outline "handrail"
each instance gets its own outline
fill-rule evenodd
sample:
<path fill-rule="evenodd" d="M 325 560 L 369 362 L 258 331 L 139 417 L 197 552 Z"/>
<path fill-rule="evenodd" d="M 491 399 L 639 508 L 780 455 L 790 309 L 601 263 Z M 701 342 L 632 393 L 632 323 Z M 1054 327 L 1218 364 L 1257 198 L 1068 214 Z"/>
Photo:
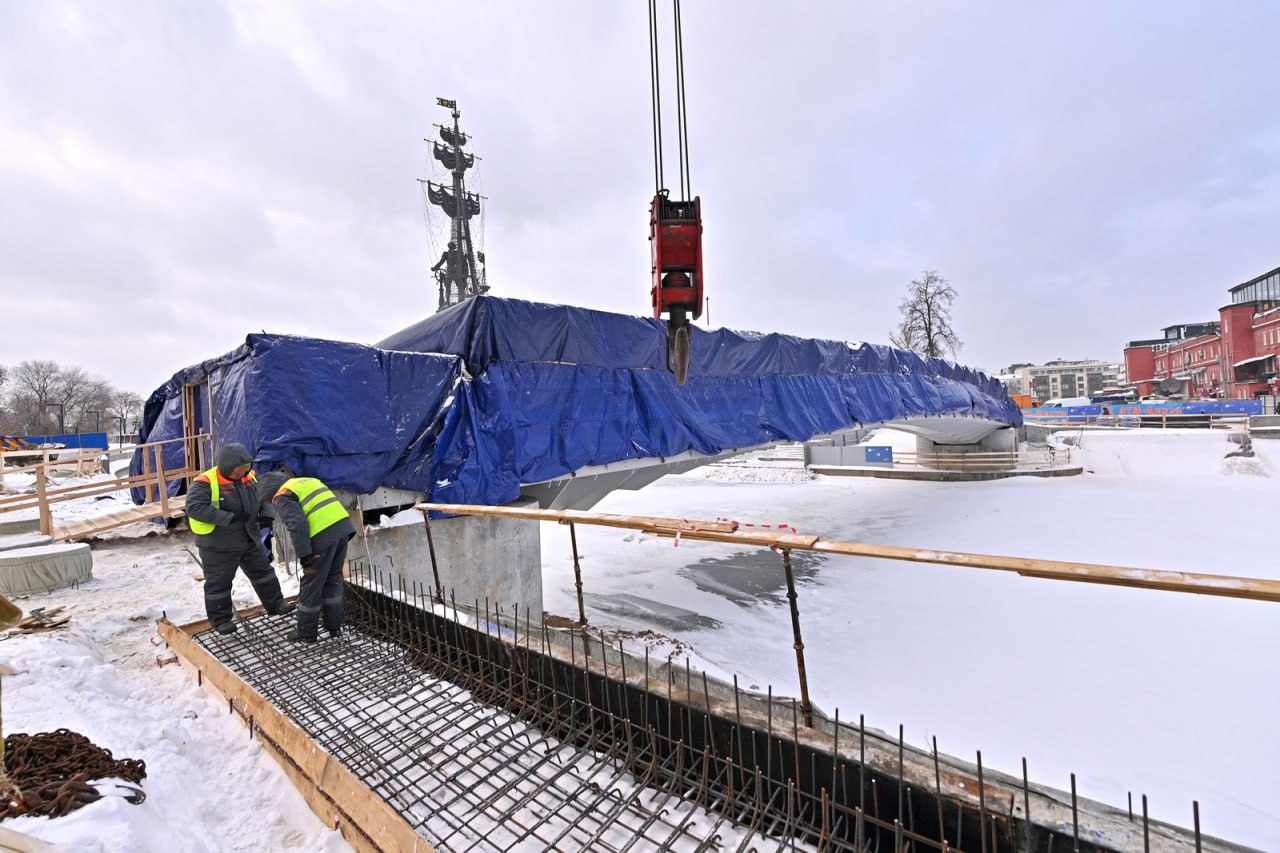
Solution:
<path fill-rule="evenodd" d="M 1001 452 L 980 452 L 894 451 L 892 461 L 894 465 L 906 465 L 944 469 L 982 468 L 987 469 L 1018 467 L 1049 467 L 1070 465 L 1070 448 L 1048 448 L 1043 450 L 1028 450 Z"/>
<path fill-rule="evenodd" d="M 1029 424 L 1050 425 L 1068 424 L 1072 426 L 1092 425 L 1143 428 L 1176 428 L 1188 422 L 1207 423 L 1211 428 L 1239 424 L 1248 422 L 1250 415 L 1239 413 L 1174 413 L 1156 412 L 1093 414 L 1073 414 L 1064 410 L 1060 413 L 1040 412 L 1024 416 L 1024 422 Z"/>
<path fill-rule="evenodd" d="M 589 524 L 639 530 L 655 535 L 788 550 L 795 549 L 825 553 L 1013 572 L 1022 576 L 1265 601 L 1280 602 L 1280 580 L 1172 571 L 1085 563 L 825 540 L 817 535 L 742 529 L 737 522 L 709 522 L 657 517 L 621 515 L 582 511 L 435 503 L 419 503 L 414 509 L 457 515 L 520 518 L 529 520 Z"/>
<path fill-rule="evenodd" d="M 569 526 L 579 613 L 578 627 L 587 624 L 574 524 L 578 523 L 636 530 L 658 536 L 687 539 L 770 549 L 781 555 L 794 639 L 801 706 L 805 726 L 813 725 L 797 591 L 790 551 L 795 550 L 1013 572 L 1030 577 L 1280 602 L 1280 581 L 1047 560 L 823 540 L 817 535 L 763 530 L 755 526 L 745 531 L 738 521 L 711 521 L 505 506 L 467 505 L 425 502 L 414 505 L 423 514 L 437 601 L 444 602 L 431 531 L 431 513 L 560 522 Z"/>
<path fill-rule="evenodd" d="M 0 514 L 24 509 L 39 508 L 41 533 L 52 535 L 53 530 L 51 504 L 80 498 L 117 492 L 127 488 L 142 487 L 146 490 L 144 504 L 159 502 L 161 514 L 167 517 L 170 513 L 168 486 L 175 480 L 190 480 L 201 473 L 201 469 L 188 463 L 181 470 L 169 471 L 164 468 L 163 449 L 165 445 L 181 442 L 187 445 L 186 457 L 190 459 L 193 449 L 199 457 L 206 442 L 212 442 L 212 435 L 200 434 L 138 445 L 137 449 L 142 451 L 143 473 L 113 480 L 108 482 L 86 483 L 54 489 L 49 488 L 48 469 L 56 465 L 57 461 L 34 466 L 36 495 L 25 494 L 0 497 Z"/>

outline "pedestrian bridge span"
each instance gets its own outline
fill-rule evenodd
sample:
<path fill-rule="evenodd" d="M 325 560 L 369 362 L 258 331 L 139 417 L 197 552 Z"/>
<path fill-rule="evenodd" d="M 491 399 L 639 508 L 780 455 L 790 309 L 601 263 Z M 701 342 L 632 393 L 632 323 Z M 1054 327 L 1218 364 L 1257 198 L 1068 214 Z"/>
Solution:
<path fill-rule="evenodd" d="M 149 397 L 140 440 L 151 442 L 211 432 L 217 444 L 239 440 L 253 450 L 260 469 L 278 464 L 362 495 L 385 489 L 409 491 L 442 503 L 503 504 L 527 495 L 548 506 L 585 508 L 610 488 L 637 486 L 662 475 L 749 449 L 874 425 L 894 424 L 941 443 L 971 443 L 1000 428 L 1021 424 L 1020 412 L 996 380 L 971 368 L 887 346 L 727 330 L 693 329 L 691 367 L 686 385 L 678 387 L 665 367 L 665 329 L 659 321 L 584 309 L 481 296 L 429 317 L 373 345 L 254 333 L 235 351 L 181 371 Z M 186 468 L 182 442 L 173 442 L 165 467 Z M 598 487 L 574 490 L 555 485 L 593 477 Z"/>

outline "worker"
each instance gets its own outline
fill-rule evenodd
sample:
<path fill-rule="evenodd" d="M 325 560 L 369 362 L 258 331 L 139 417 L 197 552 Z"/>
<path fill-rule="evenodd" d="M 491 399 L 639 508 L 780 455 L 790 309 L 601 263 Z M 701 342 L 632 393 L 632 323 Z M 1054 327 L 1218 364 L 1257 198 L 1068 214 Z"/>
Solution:
<path fill-rule="evenodd" d="M 274 492 L 271 502 L 277 516 L 285 525 L 302 570 L 295 628 L 287 636 L 288 641 L 317 643 L 321 621 L 330 638 L 340 636 L 343 620 L 343 573 L 348 541 L 357 533 L 347 511 L 328 487 L 317 478 L 292 476 L 284 472 L 274 472 L 263 476 L 264 487 Z"/>
<path fill-rule="evenodd" d="M 229 443 L 220 450 L 216 466 L 197 476 L 189 488 L 185 505 L 189 525 L 194 533 L 204 575 L 205 608 L 210 623 L 219 634 L 230 634 L 237 631 L 232 600 L 232 588 L 237 568 L 243 569 L 264 608 L 271 616 L 292 613 L 296 605 L 285 602 L 279 581 L 265 553 L 261 540 L 259 517 L 261 506 L 251 456 L 243 444 Z"/>

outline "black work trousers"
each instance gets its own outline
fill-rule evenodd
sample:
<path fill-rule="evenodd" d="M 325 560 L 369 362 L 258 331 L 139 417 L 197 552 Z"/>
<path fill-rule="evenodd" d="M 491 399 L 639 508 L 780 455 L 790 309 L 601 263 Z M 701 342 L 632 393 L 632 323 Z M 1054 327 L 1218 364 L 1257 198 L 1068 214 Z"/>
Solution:
<path fill-rule="evenodd" d="M 204 592 L 206 612 L 210 623 L 215 627 L 232 621 L 234 614 L 232 599 L 232 588 L 237 568 L 241 568 L 249 579 L 261 603 L 268 612 L 278 612 L 285 602 L 278 577 L 268 560 L 261 544 L 245 537 L 244 546 L 240 551 L 199 548 L 204 577 Z"/>
<path fill-rule="evenodd" d="M 348 539 L 343 538 L 315 554 L 315 560 L 309 570 L 304 570 L 300 583 L 297 613 L 297 637 L 306 640 L 318 638 L 320 621 L 331 635 L 337 635 L 342 627 L 344 614 L 343 575 Z"/>

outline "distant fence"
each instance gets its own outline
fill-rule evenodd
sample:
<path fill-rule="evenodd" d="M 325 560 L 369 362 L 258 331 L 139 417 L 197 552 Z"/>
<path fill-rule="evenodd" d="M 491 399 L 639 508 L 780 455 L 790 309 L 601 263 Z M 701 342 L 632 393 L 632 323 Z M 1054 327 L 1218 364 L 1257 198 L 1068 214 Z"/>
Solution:
<path fill-rule="evenodd" d="M 1226 401 L 1192 401 L 1176 404 L 1115 404 L 1023 409 L 1024 421 L 1043 424 L 1092 424 L 1127 427 L 1153 427 L 1164 428 L 1187 427 L 1211 427 L 1241 423 L 1249 417 L 1263 414 L 1263 400 L 1230 400 Z"/>
<path fill-rule="evenodd" d="M 942 451 L 926 452 L 894 451 L 891 462 L 894 468 L 923 468 L 943 470 L 970 471 L 1046 470 L 1070 466 L 1071 460 L 1070 448 L 1050 448 L 1040 450 L 1028 450 L 1004 452 L 948 452 Z"/>

